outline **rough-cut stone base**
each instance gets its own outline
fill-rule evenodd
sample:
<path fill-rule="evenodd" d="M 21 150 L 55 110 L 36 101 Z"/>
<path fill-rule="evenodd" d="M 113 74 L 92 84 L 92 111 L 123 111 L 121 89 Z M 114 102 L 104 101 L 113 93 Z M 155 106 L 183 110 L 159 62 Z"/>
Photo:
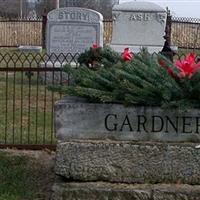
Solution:
<path fill-rule="evenodd" d="M 56 72 L 57 71 L 51 72 L 51 71 L 49 72 L 40 72 L 39 74 L 40 82 L 43 84 L 48 84 L 52 85 L 55 84 L 59 84 L 63 83 L 64 84 L 68 84 L 69 82 L 69 75 L 62 71 Z M 63 63 L 58 61 L 54 62 L 48 61 L 40 64 L 40 67 L 43 68 L 63 68 L 65 64 L 68 64 L 64 62 Z"/>
<path fill-rule="evenodd" d="M 163 47 L 163 45 L 161 46 L 148 46 L 142 45 L 144 46 L 139 46 L 127 45 L 131 52 L 135 53 L 139 53 L 140 52 L 142 48 L 146 48 L 147 49 L 149 53 L 157 53 L 161 51 Z M 123 45 L 117 44 L 111 44 L 111 46 L 110 44 L 111 48 L 117 52 L 119 52 L 119 53 L 123 52 L 124 48 L 125 45 L 121 44 Z"/>
<path fill-rule="evenodd" d="M 200 186 L 180 185 L 168 185 L 164 184 L 160 185 L 149 185 L 145 184 L 140 185 L 122 184 L 115 184 L 100 182 L 80 183 L 76 182 L 70 183 L 58 182 L 53 185 L 53 192 L 51 200 L 200 200 Z"/>
<path fill-rule="evenodd" d="M 137 183 L 141 184 L 145 183 L 149 183 L 153 184 L 158 183 L 178 183 L 196 185 L 200 185 L 200 149 L 195 147 L 198 144 L 184 144 L 154 143 L 140 143 L 113 141 L 72 141 L 70 142 L 64 142 L 57 145 L 56 165 L 55 170 L 56 174 L 64 177 L 67 179 L 77 181 L 100 181 L 124 183 Z"/>

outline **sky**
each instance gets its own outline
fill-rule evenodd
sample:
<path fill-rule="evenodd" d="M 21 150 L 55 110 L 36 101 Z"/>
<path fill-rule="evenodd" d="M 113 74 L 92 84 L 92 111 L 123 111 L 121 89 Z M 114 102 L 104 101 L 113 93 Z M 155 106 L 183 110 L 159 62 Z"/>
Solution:
<path fill-rule="evenodd" d="M 186 17 L 200 18 L 200 0 L 162 0 L 136 0 L 139 1 L 150 1 L 155 3 L 159 5 L 164 8 L 168 7 L 171 12 L 173 16 Z M 130 2 L 135 0 L 120 0 L 120 3 L 126 2 Z"/>

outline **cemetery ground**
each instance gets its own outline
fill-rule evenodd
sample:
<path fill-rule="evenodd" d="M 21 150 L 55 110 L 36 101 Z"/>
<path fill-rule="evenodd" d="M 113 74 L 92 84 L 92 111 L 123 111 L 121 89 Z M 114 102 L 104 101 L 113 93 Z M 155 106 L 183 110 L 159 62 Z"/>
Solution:
<path fill-rule="evenodd" d="M 52 113 L 54 101 L 60 99 L 60 95 L 54 94 L 48 90 L 46 85 L 40 82 L 39 77 L 39 73 L 34 72 L 30 79 L 24 72 L 6 72 L 2 71 L 0 74 L 0 107 L 1 111 L 0 116 L 1 123 L 0 128 L 1 134 L 0 139 L 0 143 L 15 144 L 42 144 L 46 143 L 50 144 L 55 143 L 53 132 L 53 113 Z M 20 52 L 15 49 L 1 49 L 0 54 L 4 56 L 7 52 L 7 56 L 3 57 L 0 64 L 0 67 L 8 68 L 11 67 L 36 67 L 37 63 L 34 61 L 41 59 L 40 57 L 36 58 L 33 58 L 32 55 L 27 55 L 29 58 L 25 58 L 24 53 L 22 57 L 18 58 L 17 59 L 17 55 L 20 55 Z M 30 64 L 27 60 L 31 60 L 35 63 Z M 13 55 L 15 52 L 16 56 L 11 57 L 8 55 Z M 10 60 L 8 59 L 14 59 L 8 63 L 10 64 L 5 64 Z"/>
<path fill-rule="evenodd" d="M 1 122 L 0 131 L 6 135 L 1 134 L 0 141 L 2 143 L 6 140 L 7 143 L 31 143 L 35 143 L 41 144 L 45 142 L 50 143 L 53 141 L 52 113 L 53 105 L 52 99 L 57 95 L 57 99 L 60 96 L 56 94 L 52 94 L 52 92 L 48 91 L 45 85 L 38 86 L 35 82 L 34 77 L 32 78 L 31 85 L 28 84 L 29 81 L 27 77 L 24 77 L 24 81 L 21 85 L 21 74 L 16 72 L 15 77 L 15 83 L 13 83 L 13 74 L 8 75 L 7 86 L 5 78 L 6 79 L 5 75 L 0 75 L 0 110 L 1 108 L 0 118 Z"/>
<path fill-rule="evenodd" d="M 46 151 L 32 151 L 4 150 L 0 150 L 0 200 L 35 200 L 33 199 L 42 200 L 46 200 L 50 198 L 51 190 L 52 185 L 54 181 L 54 174 L 53 170 L 54 162 L 54 152 Z"/>

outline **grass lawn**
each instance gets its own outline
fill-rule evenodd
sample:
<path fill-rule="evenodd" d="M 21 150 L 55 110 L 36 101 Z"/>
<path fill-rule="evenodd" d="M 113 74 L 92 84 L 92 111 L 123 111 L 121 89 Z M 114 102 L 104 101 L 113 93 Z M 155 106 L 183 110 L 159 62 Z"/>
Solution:
<path fill-rule="evenodd" d="M 42 151 L 35 152 L 8 150 L 0 150 L 0 200 L 48 200 L 50 197 L 51 188 L 54 181 L 54 174 L 53 170 L 54 160 L 54 154 L 49 152 L 49 153 Z"/>
<path fill-rule="evenodd" d="M 37 75 L 35 73 L 30 83 L 28 78 L 20 73 L 10 73 L 6 81 L 6 74 L 0 74 L 0 123 L 0 143 L 29 144 L 50 144 L 55 142 L 54 136 L 53 117 L 53 107 L 56 100 L 60 99 L 60 95 L 51 92 L 47 90 L 46 85 L 39 84 L 37 85 L 35 79 Z M 23 83 L 21 83 L 22 77 L 23 75 Z"/>
<path fill-rule="evenodd" d="M 53 116 L 53 107 L 55 101 L 61 98 L 59 94 L 53 93 L 47 89 L 47 84 L 42 83 L 40 79 L 41 71 L 40 73 L 34 72 L 30 79 L 25 75 L 25 72 L 9 72 L 1 71 L 0 74 L 0 138 L 0 144 L 52 144 L 56 142 L 54 137 Z M 34 55 L 29 55 L 27 58 L 23 56 L 27 55 L 26 54 L 19 58 L 16 56 L 21 54 L 16 54 L 11 57 L 8 55 L 1 60 L 0 61 L 0 68 L 5 67 L 37 67 L 41 60 L 41 57 L 34 58 Z M 12 49 L 9 53 L 13 54 L 16 50 Z"/>

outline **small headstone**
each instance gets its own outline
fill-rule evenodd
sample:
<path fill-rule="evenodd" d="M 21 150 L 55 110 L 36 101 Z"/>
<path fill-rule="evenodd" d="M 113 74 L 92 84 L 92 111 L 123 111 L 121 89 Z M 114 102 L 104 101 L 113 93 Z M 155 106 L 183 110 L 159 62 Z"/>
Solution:
<path fill-rule="evenodd" d="M 100 46 L 103 46 L 103 16 L 99 13 L 93 10 L 83 8 L 73 7 L 64 8 L 56 9 L 48 13 L 47 32 L 47 53 L 50 54 L 55 53 L 56 55 L 69 53 L 73 54 L 80 53 L 84 52 L 87 48 L 91 47 L 93 43 L 95 43 Z"/>
<path fill-rule="evenodd" d="M 165 28 L 166 24 L 167 12 L 162 8 L 156 4 L 149 2 L 139 2 L 135 1 L 133 2 L 129 2 L 114 6 L 113 11 L 113 30 L 111 46 L 113 49 L 121 53 L 125 47 L 129 47 L 132 52 L 138 52 L 142 47 L 146 47 L 150 52 L 156 52 L 160 51 L 163 47 L 164 43 Z"/>
<path fill-rule="evenodd" d="M 33 10 L 29 11 L 29 12 L 27 16 L 27 17 L 30 21 L 32 18 L 32 20 L 37 19 L 37 15 L 36 10 Z"/>
<path fill-rule="evenodd" d="M 41 53 L 42 51 L 42 47 L 40 46 L 19 46 L 18 49 L 23 52 L 26 53 Z"/>

